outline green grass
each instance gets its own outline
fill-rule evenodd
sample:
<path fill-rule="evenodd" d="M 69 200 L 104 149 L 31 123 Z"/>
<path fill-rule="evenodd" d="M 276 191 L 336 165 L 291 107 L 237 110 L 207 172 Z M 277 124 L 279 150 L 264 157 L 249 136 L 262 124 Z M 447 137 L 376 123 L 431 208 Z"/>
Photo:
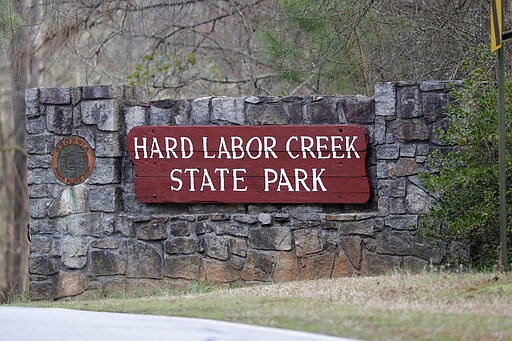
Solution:
<path fill-rule="evenodd" d="M 216 289 L 209 285 L 199 284 L 186 293 L 166 292 L 159 296 L 117 299 L 111 298 L 94 300 L 63 302 L 28 302 L 29 306 L 35 306 L 181 316 L 207 318 L 314 332 L 325 334 L 373 340 L 512 340 L 512 275 L 496 275 L 488 273 L 466 274 L 453 274 L 438 273 L 418 275 L 402 274 L 378 277 L 350 278 L 284 283 L 229 289 Z"/>

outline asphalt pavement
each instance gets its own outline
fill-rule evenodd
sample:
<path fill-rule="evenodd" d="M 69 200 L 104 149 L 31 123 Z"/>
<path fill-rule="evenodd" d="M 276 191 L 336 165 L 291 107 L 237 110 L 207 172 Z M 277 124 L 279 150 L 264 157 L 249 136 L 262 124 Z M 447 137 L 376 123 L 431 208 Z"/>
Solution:
<path fill-rule="evenodd" d="M 75 341 L 87 340 L 100 341 L 106 340 L 111 341 L 121 340 L 126 341 L 179 340 L 194 341 L 308 341 L 350 341 L 350 339 L 333 337 L 317 334 L 293 331 L 282 329 L 253 326 L 228 322 L 191 318 L 149 315 L 97 312 L 50 308 L 28 308 L 22 307 L 0 306 L 0 341 L 23 341 L 27 340 L 48 341 L 64 340 Z"/>

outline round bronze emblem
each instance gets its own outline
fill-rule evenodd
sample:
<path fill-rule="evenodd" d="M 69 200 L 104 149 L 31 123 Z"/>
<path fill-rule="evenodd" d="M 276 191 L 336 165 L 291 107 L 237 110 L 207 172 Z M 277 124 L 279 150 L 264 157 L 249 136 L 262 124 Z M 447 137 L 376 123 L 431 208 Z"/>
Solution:
<path fill-rule="evenodd" d="M 52 166 L 54 174 L 59 180 L 68 185 L 75 185 L 83 182 L 91 175 L 94 165 L 94 157 L 93 152 L 89 144 L 83 139 L 79 137 L 68 137 L 59 141 L 53 150 L 52 161 Z"/>

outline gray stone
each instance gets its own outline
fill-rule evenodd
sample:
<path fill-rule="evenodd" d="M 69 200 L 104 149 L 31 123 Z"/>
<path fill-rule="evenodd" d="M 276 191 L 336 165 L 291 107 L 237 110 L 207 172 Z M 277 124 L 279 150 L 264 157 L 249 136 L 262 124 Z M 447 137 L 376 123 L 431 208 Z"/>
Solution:
<path fill-rule="evenodd" d="M 163 240 L 167 238 L 167 233 L 164 222 L 148 222 L 150 223 L 145 223 L 136 228 L 136 237 L 141 240 Z"/>
<path fill-rule="evenodd" d="M 361 274 L 366 275 L 376 275 L 389 274 L 396 271 L 400 269 L 400 257 L 393 256 L 387 255 L 379 255 L 372 253 L 368 252 L 364 252 L 361 264 Z"/>
<path fill-rule="evenodd" d="M 440 90 L 445 92 L 450 90 L 452 86 L 459 86 L 462 84 L 461 81 L 453 80 L 455 81 L 447 81 L 431 80 L 427 80 L 429 81 L 424 81 L 420 83 L 420 90 L 423 91 L 436 91 Z"/>
<path fill-rule="evenodd" d="M 355 235 L 372 236 L 374 231 L 374 219 L 363 219 L 365 220 L 351 221 L 343 222 L 340 228 L 340 233 L 343 235 Z"/>
<path fill-rule="evenodd" d="M 124 86 L 119 84 L 114 85 L 105 85 L 83 86 L 82 89 L 82 97 L 84 100 L 97 99 L 110 99 L 115 98 L 122 97 L 124 92 Z"/>
<path fill-rule="evenodd" d="M 40 104 L 71 104 L 71 88 L 40 88 Z"/>
<path fill-rule="evenodd" d="M 359 269 L 361 261 L 362 253 L 362 239 L 357 236 L 343 236 L 340 241 L 341 248 L 343 249 L 346 255 L 354 268 Z"/>
<path fill-rule="evenodd" d="M 86 264 L 87 260 L 87 255 L 88 243 L 86 239 L 79 237 L 65 236 L 62 242 L 62 261 L 68 269 L 79 269 L 83 268 Z"/>
<path fill-rule="evenodd" d="M 299 124 L 303 122 L 302 111 L 302 103 L 298 102 L 287 102 L 285 97 L 284 99 L 283 97 L 283 107 L 285 111 L 285 112 L 289 118 L 289 124 Z"/>
<path fill-rule="evenodd" d="M 418 144 L 417 147 L 417 154 L 420 156 L 425 156 L 430 154 L 432 150 L 432 149 L 431 145 L 427 144 Z"/>
<path fill-rule="evenodd" d="M 412 239 L 411 234 L 407 231 L 384 230 L 378 234 L 376 239 L 377 245 L 376 252 L 380 254 L 385 254 L 397 256 L 402 255 L 411 255 L 411 245 Z"/>
<path fill-rule="evenodd" d="M 96 148 L 95 144 L 95 140 L 97 131 L 98 130 L 87 127 L 84 126 L 77 129 L 77 135 L 82 138 L 85 139 L 92 149 Z"/>
<path fill-rule="evenodd" d="M 165 255 L 164 261 L 165 263 L 164 268 L 164 272 L 165 276 L 172 278 L 179 278 L 189 280 L 199 280 L 200 276 L 201 256 L 197 255 L 173 256 Z"/>
<path fill-rule="evenodd" d="M 31 280 L 29 284 L 29 295 L 30 299 L 35 301 L 40 300 L 48 300 L 52 298 L 53 282 L 51 281 L 33 281 Z"/>
<path fill-rule="evenodd" d="M 446 250 L 443 242 L 437 240 L 431 239 L 422 238 L 418 238 L 411 243 L 411 255 L 425 260 L 432 264 L 437 264 L 441 263 L 446 255 Z"/>
<path fill-rule="evenodd" d="M 51 258 L 47 255 L 31 255 L 29 258 L 29 273 L 31 274 L 48 275 L 53 274 L 57 272 Z"/>
<path fill-rule="evenodd" d="M 39 100 L 39 96 L 40 90 L 36 88 L 30 88 L 32 89 L 27 89 L 25 90 L 25 94 L 26 114 L 27 118 L 39 116 L 40 114 Z"/>
<path fill-rule="evenodd" d="M 401 177 L 413 175 L 418 174 L 419 170 L 418 165 L 415 159 L 413 158 L 403 158 L 401 157 L 392 167 L 391 174 L 395 177 Z"/>
<path fill-rule="evenodd" d="M 376 148 L 377 153 L 377 157 L 378 159 L 389 160 L 397 159 L 399 155 L 400 150 L 398 145 L 393 144 L 387 144 L 383 145 L 378 145 Z"/>
<path fill-rule="evenodd" d="M 176 237 L 166 241 L 165 244 L 165 252 L 169 254 L 190 254 L 196 252 L 198 249 L 197 241 L 195 239 L 191 238 L 180 237 Z"/>
<path fill-rule="evenodd" d="M 380 196 L 402 197 L 406 197 L 406 178 L 399 178 L 397 179 L 380 179 L 378 187 L 378 192 Z"/>
<path fill-rule="evenodd" d="M 40 199 L 36 199 L 30 198 L 28 204 L 30 217 L 33 218 L 44 218 L 48 215 L 46 215 L 47 210 L 51 203 L 52 199 L 44 198 Z"/>
<path fill-rule="evenodd" d="M 255 105 L 251 104 L 248 104 L 246 118 L 247 121 L 246 124 L 253 125 L 271 125 L 288 124 L 289 118 L 283 107 L 280 103 L 272 103 L 268 104 L 264 103 Z"/>
<path fill-rule="evenodd" d="M 117 249 L 119 246 L 120 240 L 116 238 L 112 237 L 110 238 L 106 238 L 94 240 L 90 243 L 91 247 L 97 248 L 100 249 Z"/>
<path fill-rule="evenodd" d="M 418 219 L 418 215 L 412 215 L 408 214 L 410 215 L 390 215 L 386 217 L 385 218 L 385 225 L 398 230 L 415 230 L 417 226 Z"/>
<path fill-rule="evenodd" d="M 71 103 L 74 105 L 76 105 L 80 102 L 82 98 L 81 92 L 81 88 L 73 87 L 75 88 L 71 88 Z"/>
<path fill-rule="evenodd" d="M 172 108 L 162 108 L 154 106 L 150 106 L 148 114 L 148 124 L 158 126 L 170 126 L 175 125 L 175 117 Z"/>
<path fill-rule="evenodd" d="M 333 98 L 324 98 L 320 100 L 310 103 L 305 106 L 306 114 L 312 124 L 334 124 L 338 123 L 338 117 L 336 109 L 338 100 Z"/>
<path fill-rule="evenodd" d="M 28 185 L 37 184 L 55 184 L 57 183 L 57 179 L 54 174 L 52 169 L 44 168 L 35 168 L 30 170 L 27 175 L 27 181 Z"/>
<path fill-rule="evenodd" d="M 40 134 L 44 132 L 46 127 L 46 122 L 44 116 L 40 116 L 35 118 L 26 120 L 26 129 L 27 133 L 32 134 Z"/>
<path fill-rule="evenodd" d="M 69 186 L 63 189 L 60 193 L 51 204 L 47 212 L 48 216 L 52 218 L 65 216 L 70 214 L 81 213 L 86 212 L 85 191 L 85 185 L 81 184 L 74 186 Z"/>
<path fill-rule="evenodd" d="M 98 128 L 103 131 L 118 131 L 120 127 L 119 114 L 119 104 L 117 100 L 109 99 L 107 100 L 100 100 L 84 101 L 80 102 L 81 108 L 82 119 L 85 124 L 96 124 Z"/>
<path fill-rule="evenodd" d="M 232 214 L 232 219 L 238 222 L 248 224 L 253 224 L 257 222 L 259 220 L 255 217 L 250 215 L 242 214 L 234 214 L 233 216 Z"/>
<path fill-rule="evenodd" d="M 62 218 L 59 221 L 60 228 L 61 228 L 69 234 L 73 236 L 79 237 L 84 236 L 90 236 L 101 237 L 103 230 L 103 218 L 102 214 L 98 212 L 92 213 L 83 213 L 70 215 Z"/>
<path fill-rule="evenodd" d="M 288 251 L 292 249 L 292 240 L 291 231 L 289 227 L 260 227 L 256 228 L 249 228 L 249 244 L 251 248 L 269 250 L 275 250 Z"/>
<path fill-rule="evenodd" d="M 415 157 L 416 151 L 416 145 L 414 144 L 408 144 L 400 146 L 400 156 L 403 157 Z"/>
<path fill-rule="evenodd" d="M 73 117 L 72 108 L 67 106 L 45 106 L 46 118 L 46 125 L 48 130 L 57 134 L 71 134 L 73 127 Z"/>
<path fill-rule="evenodd" d="M 293 231 L 293 234 L 295 242 L 295 252 L 298 257 L 302 257 L 306 255 L 319 252 L 323 249 L 322 244 L 320 238 L 320 230 L 315 228 L 316 229 L 302 229 Z"/>
<path fill-rule="evenodd" d="M 272 217 L 270 214 L 264 213 L 260 213 L 258 216 L 258 220 L 262 226 L 269 225 L 273 224 L 272 223 Z"/>
<path fill-rule="evenodd" d="M 53 239 L 51 236 L 34 236 L 30 238 L 31 243 L 30 248 L 30 253 L 34 254 L 35 253 L 42 253 L 46 254 L 50 253 L 52 245 Z"/>
<path fill-rule="evenodd" d="M 99 184 L 99 185 L 120 183 L 121 173 L 121 159 L 117 158 L 96 158 L 93 172 L 88 181 L 91 184 Z"/>
<path fill-rule="evenodd" d="M 243 238 L 229 237 L 228 240 L 229 244 L 229 248 L 232 254 L 239 255 L 237 256 L 245 257 L 247 254 L 247 242 L 245 238 Z"/>
<path fill-rule="evenodd" d="M 388 82 L 386 83 L 377 83 L 375 86 L 375 112 L 376 116 L 388 116 L 395 115 L 396 98 L 395 93 L 395 87 L 393 83 Z"/>
<path fill-rule="evenodd" d="M 397 93 L 397 114 L 399 118 L 407 119 L 421 116 L 422 112 L 420 106 L 419 94 L 419 90 L 417 86 L 410 86 L 402 87 L 398 88 Z"/>
<path fill-rule="evenodd" d="M 135 237 L 134 219 L 125 215 L 120 215 L 115 218 L 114 232 L 119 232 L 124 237 Z"/>
<path fill-rule="evenodd" d="M 200 235 L 212 232 L 213 230 L 213 228 L 208 222 L 204 221 L 200 221 L 195 224 L 195 231 L 197 235 Z"/>
<path fill-rule="evenodd" d="M 57 225 L 55 221 L 56 220 L 50 219 L 31 219 L 29 225 L 29 232 L 34 235 L 39 234 L 52 234 L 57 231 Z"/>
<path fill-rule="evenodd" d="M 450 95 L 446 93 L 423 93 L 421 97 L 422 103 L 423 115 L 427 120 L 427 121 L 431 123 L 445 116 L 444 112 L 444 108 L 450 101 Z"/>
<path fill-rule="evenodd" d="M 229 261 L 230 266 L 235 269 L 238 270 L 242 270 L 246 260 L 245 257 L 241 257 L 233 255 Z"/>
<path fill-rule="evenodd" d="M 158 279 L 163 278 L 163 257 L 156 247 L 151 244 L 135 240 L 129 240 L 127 243 L 127 255 L 126 276 L 134 278 L 156 278 Z"/>
<path fill-rule="evenodd" d="M 83 274 L 79 273 L 60 271 L 57 275 L 55 281 L 53 296 L 54 299 L 75 296 L 80 294 L 84 292 L 87 288 L 86 278 Z"/>
<path fill-rule="evenodd" d="M 439 146 L 445 145 L 444 143 L 439 136 L 440 135 L 436 132 L 438 131 L 442 131 L 446 132 L 449 128 L 449 120 L 448 118 L 444 118 L 437 121 L 433 123 L 432 128 L 433 133 L 432 134 L 431 142 L 435 145 L 441 145 Z"/>
<path fill-rule="evenodd" d="M 89 186 L 87 193 L 87 200 L 88 206 L 91 211 L 97 211 L 104 212 L 113 213 L 119 210 L 121 206 L 121 189 L 117 186 L 110 186 Z"/>
<path fill-rule="evenodd" d="M 403 262 L 403 266 L 402 266 L 405 271 L 412 273 L 419 273 L 423 272 L 428 269 L 429 262 L 425 261 L 425 260 L 413 257 L 404 257 Z"/>
<path fill-rule="evenodd" d="M 126 256 L 123 256 L 116 252 L 105 250 L 91 250 L 90 253 L 90 258 L 91 262 L 89 268 L 91 274 L 95 276 L 112 275 L 120 275 L 125 274 L 126 270 Z"/>
<path fill-rule="evenodd" d="M 371 98 L 360 96 L 355 97 L 349 97 L 343 102 L 343 106 L 346 117 L 349 123 L 373 123 L 375 119 L 375 100 Z"/>
<path fill-rule="evenodd" d="M 407 190 L 406 205 L 408 213 L 426 213 L 429 209 L 432 200 L 430 195 L 418 186 L 409 183 Z"/>
<path fill-rule="evenodd" d="M 206 250 L 206 254 L 207 256 L 221 260 L 227 260 L 229 256 L 228 251 L 229 242 L 227 238 L 223 237 L 216 236 L 210 235 L 205 235 L 203 238 L 205 244 Z"/>
<path fill-rule="evenodd" d="M 215 231 L 217 235 L 224 235 L 226 234 L 236 236 L 240 236 L 247 237 L 248 235 L 248 230 L 247 226 L 242 226 L 238 224 L 234 223 L 226 222 L 227 223 L 215 224 Z"/>
<path fill-rule="evenodd" d="M 182 237 L 189 236 L 190 234 L 188 224 L 185 222 L 179 222 L 170 225 L 170 232 L 173 236 Z M 203 233 L 206 233 L 205 230 Z M 197 233 L 199 234 L 201 234 L 201 233 Z M 197 228 L 196 231 L 197 232 Z"/>
<path fill-rule="evenodd" d="M 51 167 L 52 163 L 52 156 L 48 154 L 44 154 L 46 155 L 29 155 L 27 159 L 27 168 L 30 169 L 39 168 L 43 168 L 47 169 Z"/>
<path fill-rule="evenodd" d="M 340 238 L 339 234 L 337 229 L 327 229 L 322 232 L 321 236 L 322 244 L 324 248 L 325 251 L 333 251 L 337 249 L 339 244 Z"/>
<path fill-rule="evenodd" d="M 204 97 L 202 98 L 198 98 L 192 101 L 191 106 L 191 112 L 190 117 L 192 125 L 208 125 L 210 120 L 210 104 L 212 97 Z"/>
<path fill-rule="evenodd" d="M 95 146 L 95 150 L 94 152 L 96 157 L 119 157 L 123 156 L 123 151 L 121 147 L 121 137 L 118 133 L 98 132 L 96 135 Z"/>
<path fill-rule="evenodd" d="M 232 124 L 241 125 L 245 124 L 244 103 L 244 98 L 239 98 L 217 97 L 211 99 L 212 111 L 212 116 L 211 121 L 218 124 Z"/>
<path fill-rule="evenodd" d="M 290 221 L 290 214 L 286 213 L 276 213 L 272 215 L 274 220 L 277 222 L 282 223 Z"/>
<path fill-rule="evenodd" d="M 274 258 L 269 254 L 252 250 L 250 250 L 247 255 L 247 259 L 243 267 L 242 274 L 241 276 L 243 280 L 248 281 L 270 281 L 272 278 L 272 273 L 274 265 Z"/>
<path fill-rule="evenodd" d="M 132 128 L 139 126 L 145 126 L 146 124 L 146 107 L 138 106 L 130 106 L 132 107 L 127 107 L 124 109 L 125 113 L 125 117 L 126 133 L 128 134 Z"/>
<path fill-rule="evenodd" d="M 26 146 L 28 154 L 50 154 L 54 147 L 54 136 L 47 134 L 40 134 L 36 135 L 31 135 L 27 136 L 26 141 Z"/>
<path fill-rule="evenodd" d="M 396 120 L 393 124 L 393 132 L 395 137 L 402 143 L 414 141 L 424 141 L 428 140 L 430 135 L 430 131 L 428 126 L 425 120 L 421 118 L 413 118 L 415 119 L 400 120 Z"/>
<path fill-rule="evenodd" d="M 385 117 L 383 116 L 376 116 L 375 119 L 375 123 L 373 140 L 375 144 L 382 144 L 386 143 L 386 130 L 387 122 Z"/>
<path fill-rule="evenodd" d="M 406 213 L 405 202 L 404 198 L 396 198 L 390 197 L 392 198 L 388 198 L 388 210 L 387 212 L 391 214 L 402 214 Z"/>

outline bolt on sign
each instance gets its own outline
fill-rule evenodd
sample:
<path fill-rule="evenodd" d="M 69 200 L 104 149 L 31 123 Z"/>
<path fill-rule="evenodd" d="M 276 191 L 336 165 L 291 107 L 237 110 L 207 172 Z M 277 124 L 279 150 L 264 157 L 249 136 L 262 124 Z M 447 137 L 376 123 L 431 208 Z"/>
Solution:
<path fill-rule="evenodd" d="M 364 128 L 352 125 L 306 126 L 284 126 L 142 126 L 133 128 L 128 134 L 126 145 L 135 169 L 135 189 L 138 200 L 145 203 L 195 203 L 199 202 L 238 203 L 366 203 L 370 196 L 370 186 L 366 164 L 368 139 Z"/>

